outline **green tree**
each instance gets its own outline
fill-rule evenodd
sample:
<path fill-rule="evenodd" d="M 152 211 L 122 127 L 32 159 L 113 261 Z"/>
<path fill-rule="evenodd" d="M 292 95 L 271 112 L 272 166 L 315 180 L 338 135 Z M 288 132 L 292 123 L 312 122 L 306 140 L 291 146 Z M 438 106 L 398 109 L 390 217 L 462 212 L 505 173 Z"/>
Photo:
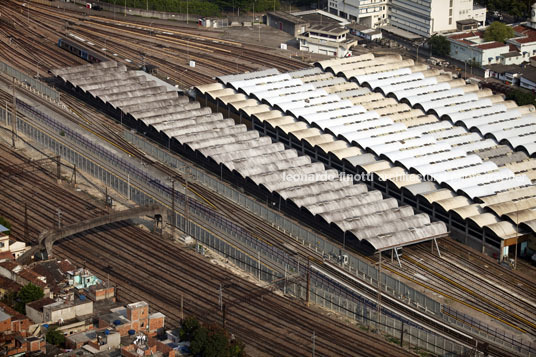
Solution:
<path fill-rule="evenodd" d="M 209 337 L 208 333 L 208 329 L 207 329 L 203 327 L 198 327 L 193 333 L 193 334 L 190 345 L 190 349 L 193 355 L 204 355 L 205 348 L 208 342 Z"/>
<path fill-rule="evenodd" d="M 529 17 L 530 10 L 532 5 L 535 1 L 533 0 L 528 1 L 522 0 L 478 0 L 477 2 L 482 5 L 486 7 L 489 12 L 498 11 L 509 14 L 517 18 L 524 18 Z"/>
<path fill-rule="evenodd" d="M 60 346 L 64 344 L 65 338 L 64 334 L 55 327 L 50 327 L 52 328 L 49 328 L 46 334 L 46 342 L 57 346 Z"/>
<path fill-rule="evenodd" d="M 536 104 L 534 94 L 533 94 L 529 92 L 517 89 L 510 91 L 506 96 L 506 99 L 515 101 L 519 106 L 531 104 Z"/>
<path fill-rule="evenodd" d="M 495 21 L 486 29 L 484 33 L 484 37 L 485 41 L 492 41 L 503 42 L 510 38 L 514 37 L 514 30 L 509 26 L 501 22 Z"/>
<path fill-rule="evenodd" d="M 181 340 L 191 340 L 196 330 L 200 328 L 200 324 L 198 320 L 194 317 L 186 317 L 183 321 L 179 333 Z"/>
<path fill-rule="evenodd" d="M 0 216 L 0 225 L 2 225 L 8 229 L 10 230 L 11 228 L 11 223 L 4 218 L 5 217 Z"/>
<path fill-rule="evenodd" d="M 30 302 L 40 299 L 44 296 L 43 289 L 31 283 L 29 283 L 20 289 L 17 295 L 15 306 L 16 310 L 23 314 L 26 314 L 25 305 Z"/>
<path fill-rule="evenodd" d="M 438 35 L 433 37 L 429 40 L 429 44 L 431 52 L 431 55 L 435 54 L 441 56 L 448 56 L 450 53 L 450 43 L 447 39 L 446 37 Z"/>
<path fill-rule="evenodd" d="M 208 328 L 208 339 L 204 351 L 204 357 L 210 357 L 229 356 L 229 343 L 228 338 L 224 330 L 216 325 L 213 325 Z"/>

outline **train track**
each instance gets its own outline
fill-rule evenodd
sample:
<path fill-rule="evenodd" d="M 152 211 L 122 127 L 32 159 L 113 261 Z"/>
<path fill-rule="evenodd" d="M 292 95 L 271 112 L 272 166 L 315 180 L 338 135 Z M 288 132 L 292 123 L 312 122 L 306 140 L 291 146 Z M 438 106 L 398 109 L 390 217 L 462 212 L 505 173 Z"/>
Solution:
<path fill-rule="evenodd" d="M 221 313 L 206 314 L 207 311 L 219 311 L 217 290 L 222 281 L 233 282 L 225 290 L 224 301 L 249 301 L 232 307 L 227 312 L 226 327 L 249 345 L 272 355 L 302 356 L 311 349 L 311 336 L 314 329 L 316 337 L 316 354 L 324 356 L 360 355 L 365 356 L 402 356 L 411 354 L 387 342 L 375 339 L 373 335 L 304 307 L 302 303 L 287 299 L 265 290 L 252 297 L 250 292 L 260 290 L 258 286 L 234 276 L 195 254 L 178 246 L 172 245 L 155 235 L 124 223 L 119 223 L 81 234 L 57 243 L 55 250 L 60 257 L 66 257 L 79 265 L 84 265 L 103 276 L 110 273 L 110 280 L 117 285 L 120 297 L 127 302 L 143 299 L 148 301 L 152 307 L 163 311 L 171 323 L 176 323 L 180 317 L 180 296 L 185 298 L 184 314 L 200 316 L 208 322 L 220 323 Z M 61 209 L 63 225 L 107 213 L 99 204 L 78 196 L 72 190 L 56 185 L 54 176 L 38 170 L 18 175 L 16 180 L 3 177 L 0 181 L 0 197 L 5 204 L 0 208 L 0 213 L 13 223 L 13 238 L 31 242 L 42 229 L 50 228 L 55 220 L 56 208 Z M 0 152 L 3 158 L 2 166 L 22 164 L 28 160 L 0 144 Z M 32 224 L 27 238 L 21 234 L 24 220 L 24 201 L 30 206 L 29 213 Z"/>
<path fill-rule="evenodd" d="M 235 204 L 215 195 L 215 193 L 194 182 L 190 184 L 190 189 L 198 198 L 202 202 L 206 202 L 213 208 L 226 213 L 229 219 L 250 232 L 254 236 L 264 240 L 268 243 L 273 245 L 277 245 L 284 249 L 288 249 L 288 244 L 292 245 L 292 250 L 298 252 L 304 259 L 321 260 L 321 257 L 315 256 L 310 249 L 304 247 L 300 244 L 296 244 L 293 239 L 283 232 L 277 231 L 268 223 L 254 215 L 244 210 Z M 94 109 L 84 104 L 78 100 L 64 96 L 64 100 L 69 106 L 78 108 L 78 119 L 74 121 L 120 149 L 138 158 L 143 162 L 154 167 L 172 177 L 176 177 L 179 182 L 184 182 L 177 174 L 177 172 L 160 163 L 148 158 L 145 154 L 123 140 L 121 136 L 116 133 L 122 129 L 120 125 L 109 120 L 105 116 Z M 443 291 L 451 291 L 452 289 L 445 285 L 441 285 L 442 291 L 438 292 L 445 295 Z"/>
<path fill-rule="evenodd" d="M 0 5 L 0 10 L 6 18 L 6 22 L 2 29 L 5 36 L 9 36 L 18 43 L 4 43 L 0 46 L 15 52 L 20 60 L 13 60 L 13 65 L 31 73 L 36 71 L 41 75 L 51 69 L 81 63 L 80 59 L 56 46 L 59 37 L 84 39 L 83 46 L 106 57 L 116 60 L 136 69 L 144 63 L 158 65 L 161 77 L 185 87 L 212 82 L 214 77 L 226 74 L 232 74 L 274 67 L 283 71 L 299 69 L 308 66 L 303 62 L 282 56 L 275 50 L 256 45 L 248 45 L 215 37 L 221 35 L 182 27 L 150 26 L 130 21 L 122 21 L 67 12 L 63 13 L 52 8 L 36 4 L 28 8 L 20 2 L 11 0 Z M 190 59 L 196 62 L 195 69 L 189 66 Z M 35 61 L 35 53 L 40 53 L 40 62 Z M 0 59 L 10 61 L 0 51 Z M 14 51 L 16 46 L 20 47 L 21 51 Z"/>

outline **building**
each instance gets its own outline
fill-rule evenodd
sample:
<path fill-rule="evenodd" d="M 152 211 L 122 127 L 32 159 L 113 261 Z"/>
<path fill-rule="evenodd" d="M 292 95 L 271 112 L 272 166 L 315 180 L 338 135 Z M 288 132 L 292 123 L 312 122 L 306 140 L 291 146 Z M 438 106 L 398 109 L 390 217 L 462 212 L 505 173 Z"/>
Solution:
<path fill-rule="evenodd" d="M 31 336 L 30 329 L 32 327 L 29 318 L 19 313 L 3 303 L 0 303 L 0 355 L 5 356 L 18 356 L 27 355 L 35 353 L 36 355 L 40 352 L 45 353 L 45 342 L 43 339 Z"/>
<path fill-rule="evenodd" d="M 273 27 L 290 34 L 295 37 L 305 32 L 309 26 L 308 22 L 301 18 L 289 13 L 281 11 L 274 11 L 272 12 L 268 12 L 266 16 L 267 25 Z"/>
<path fill-rule="evenodd" d="M 347 38 L 349 30 L 337 24 L 329 24 L 327 25 L 314 25 L 310 26 L 307 32 L 299 36 L 298 37 L 300 50 L 325 55 L 339 57 L 337 58 L 351 56 L 351 47 L 357 45 L 357 40 Z"/>
<path fill-rule="evenodd" d="M 95 285 L 102 284 L 102 280 L 101 280 L 87 269 L 83 268 L 79 268 L 79 269 L 72 271 L 67 272 L 69 284 L 73 286 L 77 289 L 85 289 L 91 286 Z"/>
<path fill-rule="evenodd" d="M 379 29 L 373 29 L 357 23 L 353 23 L 347 26 L 349 29 L 351 34 L 354 35 L 358 36 L 368 41 L 377 41 L 382 39 L 382 31 Z"/>
<path fill-rule="evenodd" d="M 9 229 L 1 225 L 0 226 L 0 255 L 0 259 L 6 257 L 17 259 L 21 255 L 26 251 L 30 249 L 24 242 L 16 241 L 10 238 Z M 5 255 L 5 253 L 11 253 L 12 256 Z"/>
<path fill-rule="evenodd" d="M 165 356 L 172 357 L 182 355 L 181 353 L 177 351 L 178 349 L 171 346 L 165 343 L 165 341 L 160 341 L 153 337 L 140 334 L 133 342 L 133 343 L 126 346 L 122 347 L 121 352 L 121 356 L 128 357 L 153 356 Z"/>
<path fill-rule="evenodd" d="M 464 62 L 473 62 L 481 66 L 486 66 L 494 64 L 509 65 L 517 65 L 526 62 L 530 62 L 531 57 L 536 56 L 536 29 L 530 27 L 531 22 L 524 24 L 513 26 L 515 36 L 509 39 L 505 42 L 487 41 L 484 40 L 484 30 L 460 32 L 447 36 L 447 38 L 451 44 L 450 56 Z"/>
<path fill-rule="evenodd" d="M 119 348 L 121 344 L 121 337 L 119 333 L 111 329 L 105 328 L 107 329 L 101 329 L 83 332 L 66 336 L 66 347 L 72 349 L 79 349 L 87 345 L 91 346 L 90 350 L 96 351 L 97 353 L 102 351 Z"/>
<path fill-rule="evenodd" d="M 521 69 L 521 73 L 519 81 L 519 86 L 526 89 L 536 92 L 536 68 L 535 68 L 531 66 L 527 66 L 527 67 Z"/>
<path fill-rule="evenodd" d="M 471 19 L 475 20 L 481 25 L 485 24 L 486 12 L 485 8 L 473 3 L 474 0 L 391 0 L 388 12 L 388 23 L 393 26 L 419 35 L 424 37 L 428 37 L 435 33 L 440 33 L 452 31 L 456 31 L 459 21 Z"/>
<path fill-rule="evenodd" d="M 0 300 L 6 298 L 7 300 L 10 296 L 14 297 L 22 287 L 21 285 L 12 280 L 2 276 L 0 276 Z"/>
<path fill-rule="evenodd" d="M 147 303 L 143 301 L 129 304 L 125 307 L 116 308 L 111 310 L 109 314 L 99 316 L 98 327 L 101 328 L 112 328 L 122 336 L 128 336 L 130 329 L 136 332 L 140 331 L 149 335 L 155 335 L 159 329 L 164 328 L 165 316 L 160 313 L 149 314 L 149 307 Z"/>
<path fill-rule="evenodd" d="M 487 70 L 488 74 L 487 77 L 495 78 L 503 82 L 508 85 L 519 85 L 519 79 L 521 75 L 521 67 L 514 65 L 508 65 L 496 64 L 488 66 Z"/>
<path fill-rule="evenodd" d="M 0 333 L 4 333 L 8 331 L 20 333 L 25 338 L 28 334 L 28 330 L 31 324 L 30 319 L 26 316 L 18 312 L 4 303 L 0 302 Z M 7 315 L 10 319 L 5 319 Z M 1 319 L 3 315 L 4 320 Z M 9 320 L 9 323 L 5 322 Z"/>
<path fill-rule="evenodd" d="M 44 298 L 27 304 L 26 309 L 27 316 L 37 323 L 61 323 L 75 319 L 79 319 L 93 315 L 93 301 L 86 299 L 77 299 L 73 301 L 58 301 L 48 298 Z"/>
<path fill-rule="evenodd" d="M 333 14 L 354 22 L 358 23 L 369 28 L 374 28 L 383 25 L 387 23 L 387 12 L 388 0 L 328 0 L 328 11 Z"/>

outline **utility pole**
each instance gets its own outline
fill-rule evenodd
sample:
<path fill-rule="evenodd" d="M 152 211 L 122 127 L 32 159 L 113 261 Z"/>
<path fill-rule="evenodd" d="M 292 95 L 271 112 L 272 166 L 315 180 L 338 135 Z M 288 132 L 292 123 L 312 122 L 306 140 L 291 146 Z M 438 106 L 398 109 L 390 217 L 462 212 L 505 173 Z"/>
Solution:
<path fill-rule="evenodd" d="M 223 309 L 223 290 L 221 282 L 219 285 L 219 296 L 218 300 L 220 308 L 220 311 L 224 310 Z"/>
<path fill-rule="evenodd" d="M 172 200 L 171 205 L 172 217 L 171 222 L 172 228 L 171 226 L 173 236 L 175 232 L 176 219 L 175 206 L 175 181 L 176 180 L 172 179 L 172 183 L 171 202 Z"/>
<path fill-rule="evenodd" d="M 519 224 L 519 210 L 517 206 L 517 201 L 515 202 L 516 210 L 516 237 L 515 252 L 514 269 L 517 269 L 517 256 L 518 242 Z"/>
<path fill-rule="evenodd" d="M 307 261 L 308 264 L 307 271 L 306 294 L 306 305 L 309 306 L 310 298 L 310 262 L 309 257 Z M 313 355 L 314 357 L 314 352 Z"/>
<path fill-rule="evenodd" d="M 379 255 L 379 260 L 378 279 L 378 294 L 377 313 L 377 328 L 379 332 L 381 320 L 381 278 L 382 274 L 381 267 L 382 262 L 381 260 L 382 256 L 382 252 L 380 250 Z"/>
<path fill-rule="evenodd" d="M 58 182 L 62 181 L 61 180 L 61 156 L 59 155 L 57 156 L 56 157 L 57 170 L 56 174 Z"/>
<path fill-rule="evenodd" d="M 182 321 L 184 320 L 183 307 L 183 295 L 181 292 L 181 304 L 180 308 L 181 320 Z"/>
<path fill-rule="evenodd" d="M 312 357 L 315 357 L 315 347 L 316 337 L 315 330 L 313 330 L 312 341 Z"/>
<path fill-rule="evenodd" d="M 226 310 L 227 309 L 225 304 L 223 304 L 222 322 L 222 328 L 225 328 Z"/>
<path fill-rule="evenodd" d="M 25 201 L 24 206 L 24 233 L 25 239 L 27 242 L 29 234 L 28 231 L 28 219 L 27 208 L 27 204 Z"/>
<path fill-rule="evenodd" d="M 186 15 L 187 25 L 189 22 L 189 16 L 188 12 L 189 2 L 188 0 L 186 1 L 187 3 Z"/>
<path fill-rule="evenodd" d="M 62 213 L 60 208 L 57 209 L 58 229 L 61 229 L 61 219 Z"/>
<path fill-rule="evenodd" d="M 13 92 L 12 94 L 13 98 L 12 119 L 11 123 L 12 131 L 12 147 L 15 148 L 16 146 L 16 141 L 15 143 L 16 137 L 16 128 L 17 112 L 16 101 L 15 82 L 15 78 L 13 78 L 13 86 L 12 90 Z"/>
<path fill-rule="evenodd" d="M 76 172 L 77 174 L 76 164 L 74 164 L 73 167 L 73 171 L 72 178 L 71 180 L 74 186 L 75 188 L 77 183 L 76 180 Z"/>

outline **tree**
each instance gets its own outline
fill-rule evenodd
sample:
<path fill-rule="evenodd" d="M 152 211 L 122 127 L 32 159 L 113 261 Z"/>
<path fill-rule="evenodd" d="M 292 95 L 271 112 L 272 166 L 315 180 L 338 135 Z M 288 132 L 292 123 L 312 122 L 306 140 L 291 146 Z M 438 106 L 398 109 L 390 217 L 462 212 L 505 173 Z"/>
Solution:
<path fill-rule="evenodd" d="M 446 37 L 438 35 L 439 36 L 433 36 L 429 41 L 429 43 L 431 55 L 436 54 L 440 56 L 448 56 L 450 53 L 450 43 L 447 39 Z"/>
<path fill-rule="evenodd" d="M 207 345 L 208 341 L 208 329 L 207 329 L 203 327 L 198 327 L 193 333 L 193 334 L 190 345 L 190 351 L 191 351 L 193 355 L 204 355 L 205 347 Z"/>
<path fill-rule="evenodd" d="M 517 105 L 521 106 L 531 104 L 536 104 L 535 101 L 535 95 L 529 92 L 516 89 L 511 91 L 506 95 L 506 99 L 509 100 L 513 100 L 515 101 Z"/>
<path fill-rule="evenodd" d="M 204 357 L 212 357 L 227 356 L 229 353 L 229 345 L 228 338 L 224 330 L 216 325 L 213 325 L 208 328 L 208 339 L 204 351 Z"/>
<path fill-rule="evenodd" d="M 506 13 L 513 16 L 517 18 L 524 18 L 529 17 L 530 10 L 532 5 L 535 1 L 533 0 L 526 1 L 524 0 L 478 0 L 477 2 L 487 8 L 488 12 L 500 11 L 502 13 Z"/>
<path fill-rule="evenodd" d="M 180 338 L 182 340 L 191 340 L 196 330 L 200 328 L 200 324 L 198 320 L 194 317 L 186 317 L 183 321 L 181 325 L 181 328 L 179 332 Z"/>
<path fill-rule="evenodd" d="M 0 225 L 2 225 L 8 229 L 10 230 L 11 228 L 11 223 L 4 218 L 5 217 L 0 216 Z"/>
<path fill-rule="evenodd" d="M 49 328 L 46 334 L 46 342 L 54 345 L 59 346 L 63 345 L 65 338 L 64 334 L 55 327 L 50 327 L 52 328 Z"/>
<path fill-rule="evenodd" d="M 484 35 L 484 41 L 491 41 L 504 42 L 508 39 L 514 37 L 514 31 L 512 27 L 508 26 L 503 23 L 495 21 L 485 30 Z"/>
<path fill-rule="evenodd" d="M 23 314 L 26 314 L 25 305 L 30 302 L 40 299 L 44 296 L 43 289 L 31 283 L 29 283 L 20 289 L 17 295 L 15 306 L 16 310 Z"/>

